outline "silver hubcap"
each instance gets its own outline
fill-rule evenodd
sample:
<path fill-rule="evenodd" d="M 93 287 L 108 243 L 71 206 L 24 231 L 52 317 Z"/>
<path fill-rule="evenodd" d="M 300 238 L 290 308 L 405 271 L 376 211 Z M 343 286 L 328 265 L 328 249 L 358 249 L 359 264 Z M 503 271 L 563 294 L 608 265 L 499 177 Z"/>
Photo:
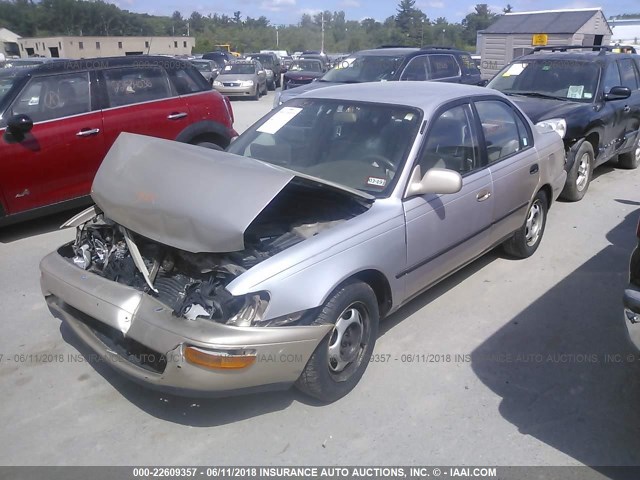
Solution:
<path fill-rule="evenodd" d="M 364 329 L 364 321 L 362 313 L 351 304 L 339 317 L 334 327 L 329 344 L 328 350 L 329 356 L 329 367 L 332 372 L 337 373 L 341 372 L 351 363 L 357 359 L 360 352 Z"/>
<path fill-rule="evenodd" d="M 576 186 L 578 191 L 582 191 L 586 186 L 588 182 L 589 177 L 590 157 L 589 153 L 584 153 L 580 159 L 578 165 L 578 173 L 576 181 Z"/>
<path fill-rule="evenodd" d="M 541 234 L 544 221 L 544 212 L 538 200 L 536 200 L 532 205 L 529 211 L 525 225 L 525 236 L 526 242 L 528 247 L 534 246 L 538 241 Z"/>

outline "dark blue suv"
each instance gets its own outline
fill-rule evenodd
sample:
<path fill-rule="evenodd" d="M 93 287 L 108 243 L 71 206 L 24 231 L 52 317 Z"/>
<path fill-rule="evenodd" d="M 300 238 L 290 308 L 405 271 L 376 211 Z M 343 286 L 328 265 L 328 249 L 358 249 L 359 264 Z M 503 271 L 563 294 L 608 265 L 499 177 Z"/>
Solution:
<path fill-rule="evenodd" d="M 483 85 L 480 75 L 480 71 L 469 53 L 449 47 L 439 47 L 431 46 L 420 48 L 396 47 L 383 46 L 379 48 L 357 52 L 343 59 L 338 65 L 314 82 L 277 94 L 274 100 L 274 108 L 288 100 L 304 92 L 315 89 L 338 84 L 384 81 L 436 81 L 477 85 Z"/>

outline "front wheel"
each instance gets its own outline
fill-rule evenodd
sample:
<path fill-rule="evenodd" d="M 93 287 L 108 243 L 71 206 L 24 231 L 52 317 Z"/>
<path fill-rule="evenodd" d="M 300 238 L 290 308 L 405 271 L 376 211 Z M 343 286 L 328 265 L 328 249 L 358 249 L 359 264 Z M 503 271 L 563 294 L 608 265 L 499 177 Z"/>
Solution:
<path fill-rule="evenodd" d="M 625 169 L 636 169 L 640 164 L 640 133 L 634 147 L 630 152 L 626 152 L 619 155 L 618 160 L 618 166 Z"/>
<path fill-rule="evenodd" d="M 333 324 L 333 330 L 318 346 L 310 358 L 295 386 L 304 393 L 327 403 L 335 401 L 347 394 L 354 388 L 367 368 L 375 343 L 378 331 L 379 311 L 376 295 L 368 284 L 360 281 L 352 281 L 339 287 L 324 305 L 314 324 Z"/>
<path fill-rule="evenodd" d="M 195 145 L 214 150 L 222 151 L 225 149 L 224 148 L 217 144 L 212 142 L 205 141 L 202 141 L 194 143 Z"/>
<path fill-rule="evenodd" d="M 569 201 L 578 201 L 583 198 L 587 191 L 592 177 L 594 161 L 594 151 L 592 145 L 586 140 L 581 143 L 574 156 L 575 160 L 571 169 L 568 173 L 566 183 L 561 195 L 562 198 Z"/>
<path fill-rule="evenodd" d="M 546 195 L 543 191 L 539 191 L 530 206 L 524 223 L 520 229 L 508 240 L 503 245 L 504 250 L 510 255 L 517 258 L 527 258 L 534 254 L 540 244 L 545 229 L 548 206 L 548 201 Z"/>

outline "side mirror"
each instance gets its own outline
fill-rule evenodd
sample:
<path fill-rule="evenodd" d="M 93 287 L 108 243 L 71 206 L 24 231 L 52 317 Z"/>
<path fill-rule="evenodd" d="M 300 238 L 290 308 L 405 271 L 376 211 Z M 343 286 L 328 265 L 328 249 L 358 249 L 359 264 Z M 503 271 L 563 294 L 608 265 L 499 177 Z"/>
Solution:
<path fill-rule="evenodd" d="M 460 191 L 462 187 L 462 176 L 457 172 L 452 170 L 439 168 L 430 168 L 421 178 L 421 171 L 420 166 L 416 166 L 411 176 L 407 189 L 405 197 L 424 195 L 429 193 L 438 194 L 445 194 L 456 193 Z"/>
<path fill-rule="evenodd" d="M 609 93 L 605 93 L 605 99 L 606 101 L 626 99 L 630 97 L 632 91 L 627 87 L 619 86 L 615 86 L 610 89 Z"/>
<path fill-rule="evenodd" d="M 264 70 L 260 70 L 256 73 L 260 74 L 258 75 L 265 74 L 265 71 Z"/>
<path fill-rule="evenodd" d="M 482 81 L 478 82 L 478 86 L 485 87 L 486 87 L 489 82 L 490 81 L 486 79 L 484 80 L 480 80 Z"/>
<path fill-rule="evenodd" d="M 7 122 L 7 128 L 12 134 L 16 134 L 23 135 L 29 132 L 33 127 L 33 121 L 28 115 L 22 114 L 18 114 L 9 118 Z"/>

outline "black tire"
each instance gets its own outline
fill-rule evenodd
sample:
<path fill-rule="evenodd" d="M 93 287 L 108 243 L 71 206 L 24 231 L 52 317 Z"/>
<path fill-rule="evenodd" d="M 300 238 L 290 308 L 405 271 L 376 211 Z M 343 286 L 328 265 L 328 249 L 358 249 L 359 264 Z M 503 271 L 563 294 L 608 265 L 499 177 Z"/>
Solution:
<path fill-rule="evenodd" d="M 265 82 L 262 92 L 263 95 L 267 95 L 268 94 L 268 90 L 266 82 Z"/>
<path fill-rule="evenodd" d="M 256 85 L 255 93 L 251 97 L 252 100 L 259 100 L 260 98 L 260 89 L 259 85 Z"/>
<path fill-rule="evenodd" d="M 572 148 L 568 155 L 574 155 L 574 160 L 572 168 L 568 173 L 566 183 L 561 195 L 562 198 L 569 201 L 578 201 L 582 199 L 586 193 L 592 178 L 595 158 L 592 145 L 588 141 L 584 140 L 577 146 L 577 149 Z"/>
<path fill-rule="evenodd" d="M 623 153 L 618 156 L 618 167 L 626 169 L 636 169 L 640 164 L 640 133 L 632 150 L 628 152 Z"/>
<path fill-rule="evenodd" d="M 529 207 L 525 221 L 521 228 L 515 232 L 513 236 L 502 245 L 507 254 L 520 259 L 529 257 L 535 253 L 541 242 L 545 230 L 548 207 L 548 200 L 545 192 L 539 191 Z"/>
<path fill-rule="evenodd" d="M 267 89 L 271 91 L 275 90 L 275 81 L 270 81 L 272 82 L 267 82 Z"/>
<path fill-rule="evenodd" d="M 360 281 L 354 280 L 341 285 L 325 303 L 314 324 L 333 324 L 334 328 L 318 346 L 310 358 L 295 385 L 299 390 L 308 395 L 327 403 L 335 401 L 347 394 L 354 388 L 367 368 L 376 340 L 378 332 L 379 313 L 376 295 L 369 285 Z M 341 325 L 344 329 L 337 327 Z"/>
<path fill-rule="evenodd" d="M 217 144 L 212 142 L 205 141 L 201 141 L 199 142 L 195 142 L 194 144 L 201 147 L 208 148 L 213 150 L 224 151 L 224 148 Z"/>

